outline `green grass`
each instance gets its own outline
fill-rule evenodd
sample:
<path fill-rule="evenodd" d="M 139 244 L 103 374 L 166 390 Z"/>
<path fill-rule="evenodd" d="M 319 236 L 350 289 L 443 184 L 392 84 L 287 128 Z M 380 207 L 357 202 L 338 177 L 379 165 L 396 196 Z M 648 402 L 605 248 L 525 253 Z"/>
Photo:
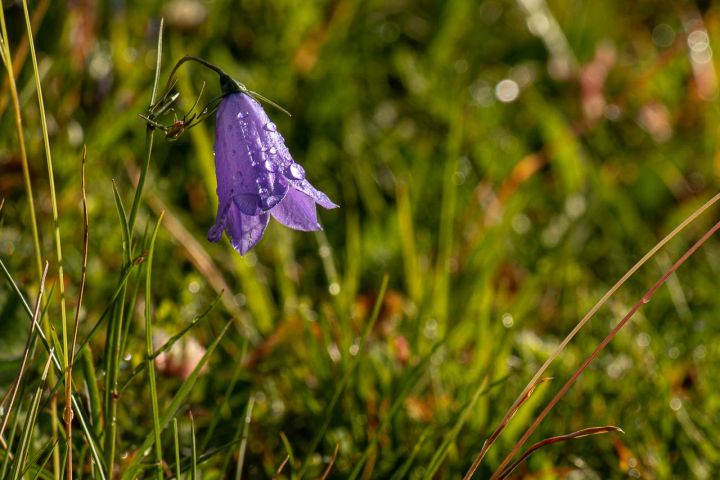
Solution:
<path fill-rule="evenodd" d="M 674 2 L 466 1 L 189 1 L 201 11 L 199 24 L 179 16 L 178 2 L 100 2 L 94 7 L 42 0 L 1 10 L 0 153 L 0 478 L 394 478 L 458 478 L 466 475 L 489 437 L 474 478 L 503 477 L 527 448 L 531 451 L 512 474 L 554 479 L 577 469 L 583 478 L 709 478 L 720 469 L 720 397 L 714 389 L 720 363 L 717 283 L 720 245 L 713 235 L 656 290 L 653 286 L 716 222 L 719 172 L 717 59 L 720 9 Z M 186 54 L 203 57 L 291 113 L 265 106 L 311 181 L 342 208 L 318 211 L 324 230 L 316 234 L 290 231 L 273 220 L 259 246 L 241 258 L 225 239 L 214 245 L 205 239 L 216 213 L 213 116 L 170 142 L 140 118 L 161 96 L 172 66 Z M 190 110 L 205 82 L 202 104 L 220 93 L 215 76 L 189 62 L 178 70 L 179 99 L 159 122 L 170 123 Z M 584 370 L 577 370 L 628 312 L 638 311 Z"/>

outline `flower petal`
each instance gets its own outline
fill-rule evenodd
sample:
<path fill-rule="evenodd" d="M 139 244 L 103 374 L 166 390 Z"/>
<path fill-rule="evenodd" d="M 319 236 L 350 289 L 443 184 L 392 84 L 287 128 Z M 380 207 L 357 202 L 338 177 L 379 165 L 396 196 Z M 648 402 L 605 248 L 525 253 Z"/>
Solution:
<path fill-rule="evenodd" d="M 269 221 L 269 214 L 265 213 L 255 216 L 245 215 L 234 203 L 228 210 L 226 222 L 226 231 L 231 241 L 233 247 L 242 255 L 246 253 L 260 241 Z"/>
<path fill-rule="evenodd" d="M 232 204 L 232 202 L 228 201 L 223 205 L 219 205 L 215 224 L 211 227 L 208 233 L 208 237 L 207 237 L 209 241 L 215 243 L 219 241 L 226 226 L 227 211 Z"/>
<path fill-rule="evenodd" d="M 242 254 L 246 253 L 262 238 L 271 214 L 280 222 L 291 228 L 307 231 L 322 229 L 317 219 L 316 203 L 326 208 L 338 207 L 324 193 L 316 189 L 306 180 L 304 169 L 294 161 L 288 150 L 284 140 L 259 103 L 244 93 L 235 93 L 226 96 L 221 102 L 217 112 L 215 158 L 217 182 L 218 208 L 216 223 L 208 233 L 208 240 L 215 242 L 221 238 L 223 230 L 227 233 L 234 248 Z"/>
<path fill-rule="evenodd" d="M 322 192 L 313 187 L 305 178 L 301 180 L 289 180 L 290 186 L 295 189 L 307 195 L 324 208 L 329 209 L 338 208 L 339 206 L 334 203 Z"/>
<path fill-rule="evenodd" d="M 291 189 L 283 200 L 270 212 L 275 219 L 286 226 L 297 230 L 306 231 L 314 231 L 322 229 L 317 219 L 315 200 L 303 193 L 295 189 Z"/>
<path fill-rule="evenodd" d="M 277 166 L 269 162 L 270 146 L 275 140 L 265 128 L 270 121 L 260 105 L 247 95 L 239 93 L 229 95 L 222 100 L 217 115 L 215 153 L 216 175 L 218 184 L 219 214 L 231 200 L 247 215 L 258 215 L 281 202 L 288 190 L 288 183 Z"/>

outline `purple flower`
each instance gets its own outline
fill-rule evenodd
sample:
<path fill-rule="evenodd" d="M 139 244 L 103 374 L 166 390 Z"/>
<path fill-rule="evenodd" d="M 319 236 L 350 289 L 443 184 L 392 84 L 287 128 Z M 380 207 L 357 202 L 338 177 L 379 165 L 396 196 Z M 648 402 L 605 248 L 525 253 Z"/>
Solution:
<path fill-rule="evenodd" d="M 239 92 L 227 95 L 222 101 L 217 112 L 215 159 L 219 205 L 215 224 L 208 233 L 208 239 L 216 243 L 221 237 L 223 230 L 227 233 L 233 246 L 240 254 L 244 254 L 257 244 L 266 229 L 271 215 L 281 223 L 296 230 L 309 231 L 320 230 L 316 212 L 316 203 L 327 209 L 338 207 L 326 195 L 313 187 L 306 179 L 303 167 L 294 161 L 285 145 L 283 138 L 258 102 L 246 94 Z"/>

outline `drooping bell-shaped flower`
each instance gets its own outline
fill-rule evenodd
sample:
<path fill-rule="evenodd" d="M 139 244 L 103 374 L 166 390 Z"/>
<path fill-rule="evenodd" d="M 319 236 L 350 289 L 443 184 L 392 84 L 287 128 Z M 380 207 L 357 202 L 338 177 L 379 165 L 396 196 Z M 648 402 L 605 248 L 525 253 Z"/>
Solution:
<path fill-rule="evenodd" d="M 219 202 L 216 222 L 207 235 L 211 242 L 218 242 L 224 230 L 228 235 L 233 246 L 240 254 L 244 254 L 259 242 L 272 216 L 281 223 L 293 229 L 307 231 L 320 230 L 316 212 L 316 203 L 327 209 L 338 207 L 326 195 L 313 187 L 306 178 L 304 168 L 293 160 L 281 135 L 260 104 L 245 92 L 233 92 L 223 98 L 217 111 L 215 158 L 218 198 Z"/>

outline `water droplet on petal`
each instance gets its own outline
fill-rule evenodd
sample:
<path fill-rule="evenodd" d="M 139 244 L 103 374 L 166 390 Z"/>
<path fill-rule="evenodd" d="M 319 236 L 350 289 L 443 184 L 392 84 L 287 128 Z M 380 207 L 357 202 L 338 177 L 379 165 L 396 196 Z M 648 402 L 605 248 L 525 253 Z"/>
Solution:
<path fill-rule="evenodd" d="M 265 129 L 268 131 L 273 132 L 277 131 L 277 129 L 276 125 L 272 122 L 269 122 L 265 124 Z"/>
<path fill-rule="evenodd" d="M 269 160 L 265 160 L 264 165 L 264 167 L 267 171 L 272 172 L 276 172 L 278 168 L 278 165 L 274 162 L 268 159 Z"/>
<path fill-rule="evenodd" d="M 268 175 L 260 175 L 256 180 L 256 184 L 261 188 L 266 190 L 272 186 L 272 182 Z"/>
<path fill-rule="evenodd" d="M 245 118 L 246 117 L 246 113 L 242 112 L 238 112 L 237 116 L 236 117 L 236 118 L 241 119 Z"/>
<path fill-rule="evenodd" d="M 305 178 L 305 173 L 304 168 L 300 165 L 296 163 L 292 163 L 288 168 L 286 172 L 286 175 L 293 179 L 297 180 L 301 180 Z"/>
<path fill-rule="evenodd" d="M 277 152 L 277 150 L 274 146 L 269 149 L 269 154 L 271 155 L 275 155 Z"/>

